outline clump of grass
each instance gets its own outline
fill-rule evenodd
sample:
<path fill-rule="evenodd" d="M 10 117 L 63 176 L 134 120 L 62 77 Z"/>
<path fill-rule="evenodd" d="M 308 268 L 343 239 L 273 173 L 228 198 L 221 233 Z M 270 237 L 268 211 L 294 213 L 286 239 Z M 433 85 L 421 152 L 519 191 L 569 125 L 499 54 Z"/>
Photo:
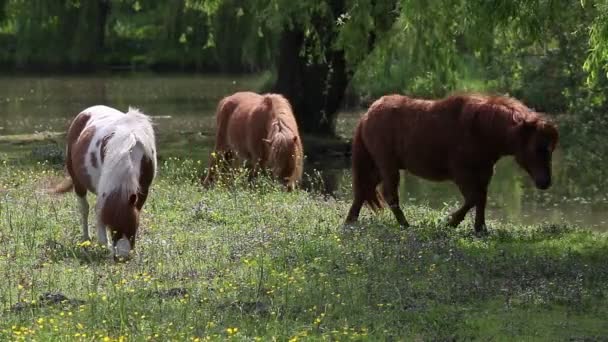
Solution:
<path fill-rule="evenodd" d="M 569 226 L 542 225 L 521 227 L 501 222 L 491 222 L 491 235 L 482 239 L 474 237 L 470 220 L 457 229 L 447 228 L 441 223 L 450 208 L 438 211 L 423 207 L 404 208 L 413 227 L 404 230 L 397 226 L 389 211 L 373 216 L 366 209 L 359 225 L 349 230 L 341 225 L 350 203 L 299 190 L 289 193 L 263 175 L 252 186 L 241 173 L 204 191 L 198 184 L 202 164 L 188 159 L 167 158 L 160 163 L 159 174 L 145 207 L 134 256 L 126 263 L 114 263 L 103 248 L 81 243 L 77 206 L 73 194 L 54 198 L 38 191 L 41 183 L 61 174 L 46 163 L 24 165 L 3 161 L 0 179 L 0 251 L 0 340 L 227 340 L 298 340 L 302 339 L 361 340 L 397 339 L 401 340 L 490 339 L 596 339 L 608 336 L 608 328 L 603 319 L 608 313 L 608 236 Z M 60 294 L 63 300 L 49 301 L 46 294 Z"/>

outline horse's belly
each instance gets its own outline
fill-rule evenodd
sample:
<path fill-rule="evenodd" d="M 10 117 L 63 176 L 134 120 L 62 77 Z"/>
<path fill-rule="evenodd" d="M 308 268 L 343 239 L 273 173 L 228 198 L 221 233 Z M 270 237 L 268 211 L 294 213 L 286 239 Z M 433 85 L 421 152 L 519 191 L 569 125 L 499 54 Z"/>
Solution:
<path fill-rule="evenodd" d="M 228 142 L 228 146 L 230 150 L 236 154 L 236 158 L 242 161 L 251 159 L 250 158 L 250 154 L 247 148 L 247 146 L 244 142 L 237 139 L 229 139 Z"/>
<path fill-rule="evenodd" d="M 419 177 L 434 181 L 441 181 L 449 179 L 450 174 L 449 170 L 447 157 L 437 151 L 426 151 L 424 154 L 419 152 L 411 154 L 406 154 L 406 157 L 402 161 L 402 168 Z"/>
<path fill-rule="evenodd" d="M 229 148 L 237 153 L 245 151 L 247 146 L 247 138 L 248 134 L 246 122 L 239 116 L 234 117 L 236 118 L 231 118 L 231 120 L 228 124 L 226 142 Z"/>
<path fill-rule="evenodd" d="M 235 116 L 228 125 L 227 144 L 230 150 L 236 153 L 239 159 L 250 161 L 256 158 L 261 158 L 263 152 L 264 144 L 263 140 L 266 136 L 263 125 L 253 123 L 245 116 L 241 115 L 239 116 Z"/>
<path fill-rule="evenodd" d="M 449 174 L 446 169 L 440 168 L 428 168 L 424 169 L 416 168 L 403 168 L 408 171 L 412 174 L 419 177 L 429 180 L 434 181 L 444 181 L 450 179 Z"/>

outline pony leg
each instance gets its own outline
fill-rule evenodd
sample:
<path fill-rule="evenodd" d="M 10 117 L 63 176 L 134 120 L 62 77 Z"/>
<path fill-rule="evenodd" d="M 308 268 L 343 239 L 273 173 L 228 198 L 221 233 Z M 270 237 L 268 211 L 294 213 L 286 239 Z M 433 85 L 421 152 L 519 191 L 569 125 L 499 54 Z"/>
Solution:
<path fill-rule="evenodd" d="M 217 150 L 211 155 L 207 175 L 203 178 L 201 178 L 202 184 L 204 187 L 208 187 L 215 182 L 217 175 L 221 172 L 225 172 L 232 167 L 233 156 L 233 152 L 229 150 Z"/>
<path fill-rule="evenodd" d="M 350 208 L 345 221 L 345 224 L 351 224 L 357 221 L 358 217 L 359 217 L 360 211 L 364 203 L 363 199 L 359 197 L 356 197 L 353 201 L 353 202 Z"/>
<path fill-rule="evenodd" d="M 253 162 L 247 161 L 245 165 L 245 166 L 247 169 L 248 176 L 248 180 L 251 184 L 254 181 L 257 175 L 258 169 L 257 165 L 259 164 Z"/>
<path fill-rule="evenodd" d="M 377 211 L 383 207 L 383 200 L 377 189 L 378 184 L 381 182 L 379 171 L 369 152 L 361 142 L 361 138 L 357 135 L 353 144 L 352 171 L 352 180 L 353 202 L 345 220 L 346 225 L 357 221 L 362 207 L 366 202 L 372 210 Z"/>
<path fill-rule="evenodd" d="M 476 213 L 474 226 L 476 234 L 483 234 L 487 233 L 487 228 L 485 222 L 485 209 L 487 198 L 487 190 L 480 194 L 476 206 Z"/>
<path fill-rule="evenodd" d="M 487 228 L 485 222 L 485 210 L 487 199 L 487 191 L 489 184 L 491 178 L 493 173 L 493 165 L 482 170 L 478 173 L 477 186 L 475 193 L 475 197 L 476 213 L 474 225 L 475 230 L 476 234 L 481 235 L 487 233 Z"/>
<path fill-rule="evenodd" d="M 463 204 L 460 208 L 450 215 L 450 218 L 447 224 L 448 226 L 453 227 L 457 227 L 464 219 L 469 210 L 475 206 L 473 202 L 472 201 L 465 198 L 465 202 Z"/>
<path fill-rule="evenodd" d="M 256 162 L 249 162 L 251 163 L 251 167 L 249 169 L 249 181 L 252 182 L 257 178 L 259 174 L 265 170 L 265 163 L 263 160 L 259 160 Z"/>
<path fill-rule="evenodd" d="M 354 223 L 357 221 L 361 210 L 366 201 L 367 201 L 370 208 L 375 211 L 379 210 L 382 206 L 382 202 L 383 200 L 376 189 L 380 181 L 380 177 L 375 169 L 366 173 L 367 179 L 364 181 L 359 179 L 359 175 L 353 174 L 353 186 L 354 198 L 344 223 L 346 225 Z"/>
<path fill-rule="evenodd" d="M 204 187 L 208 187 L 209 186 L 213 183 L 216 170 L 218 164 L 216 159 L 218 155 L 214 152 L 215 153 L 212 153 L 209 159 L 209 163 L 208 170 L 206 176 L 201 177 L 201 183 Z"/>
<path fill-rule="evenodd" d="M 401 226 L 405 228 L 409 226 L 404 214 L 400 207 L 399 202 L 398 188 L 400 177 L 398 168 L 388 167 L 380 167 L 382 175 L 382 182 L 383 194 L 384 198 L 395 217 L 397 221 Z"/>
<path fill-rule="evenodd" d="M 476 214 L 474 226 L 476 233 L 479 233 L 487 230 L 485 223 L 485 209 L 487 198 L 487 189 L 492 173 L 492 168 L 487 169 L 473 170 L 477 172 L 466 172 L 466 176 L 456 179 L 456 182 L 465 200 L 464 204 L 456 211 L 452 215 L 447 225 L 454 227 L 461 223 L 470 209 L 476 206 Z M 474 180 L 468 175 L 475 175 L 477 176 Z"/>
<path fill-rule="evenodd" d="M 86 198 L 86 192 L 84 196 L 77 195 L 81 217 L 81 223 L 82 227 L 83 239 L 84 241 L 90 240 L 90 238 L 88 228 L 88 218 L 89 206 L 88 202 Z"/>
<path fill-rule="evenodd" d="M 97 227 L 97 233 L 99 244 L 104 246 L 108 246 L 108 242 L 107 235 L 106 227 L 103 223 L 100 218 L 99 214 L 97 217 L 97 224 L 96 229 Z"/>

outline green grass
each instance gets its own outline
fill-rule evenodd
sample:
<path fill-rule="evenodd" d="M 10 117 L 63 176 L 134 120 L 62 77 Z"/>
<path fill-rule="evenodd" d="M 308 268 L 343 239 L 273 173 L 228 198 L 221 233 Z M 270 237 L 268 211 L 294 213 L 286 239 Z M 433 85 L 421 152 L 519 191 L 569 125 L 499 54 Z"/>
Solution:
<path fill-rule="evenodd" d="M 57 198 L 39 191 L 62 175 L 59 169 L 44 163 L 24 163 L 0 156 L 0 340 L 208 340 L 425 340 L 470 339 L 493 340 L 592 340 L 608 338 L 608 236 L 573 227 L 544 225 L 522 227 L 490 221 L 491 236 L 481 239 L 474 237 L 469 219 L 455 230 L 439 224 L 451 208 L 437 211 L 422 207 L 405 207 L 406 214 L 413 227 L 402 231 L 388 211 L 375 216 L 365 209 L 359 226 L 345 230 L 341 224 L 350 204 L 301 191 L 287 193 L 263 179 L 253 188 L 239 182 L 204 191 L 195 183 L 201 164 L 190 160 L 164 159 L 144 211 L 135 254 L 127 263 L 115 263 L 100 246 L 81 244 L 76 201 L 72 193 Z M 92 211 L 90 218 L 91 233 L 94 218 Z"/>

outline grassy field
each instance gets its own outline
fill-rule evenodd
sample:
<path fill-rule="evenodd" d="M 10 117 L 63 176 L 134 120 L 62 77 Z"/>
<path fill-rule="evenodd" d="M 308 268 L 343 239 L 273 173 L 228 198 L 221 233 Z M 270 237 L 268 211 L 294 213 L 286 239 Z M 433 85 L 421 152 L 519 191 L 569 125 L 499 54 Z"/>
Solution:
<path fill-rule="evenodd" d="M 421 207 L 404 207 L 412 228 L 401 230 L 388 211 L 376 216 L 365 210 L 360 226 L 347 230 L 340 225 L 350 204 L 301 191 L 286 193 L 263 179 L 253 188 L 238 181 L 203 192 L 195 182 L 201 163 L 171 158 L 163 160 L 142 218 L 142 226 L 132 260 L 116 264 L 102 247 L 81 243 L 76 201 L 72 193 L 61 197 L 47 195 L 41 190 L 63 175 L 60 169 L 47 163 L 24 162 L 0 154 L 0 340 L 164 341 L 169 340 L 450 340 L 454 339 L 511 340 L 608 340 L 608 236 L 568 226 L 543 225 L 522 227 L 490 221 L 491 236 L 480 239 L 473 236 L 469 218 L 457 229 L 444 228 L 440 222 L 452 208 L 436 211 Z"/>

